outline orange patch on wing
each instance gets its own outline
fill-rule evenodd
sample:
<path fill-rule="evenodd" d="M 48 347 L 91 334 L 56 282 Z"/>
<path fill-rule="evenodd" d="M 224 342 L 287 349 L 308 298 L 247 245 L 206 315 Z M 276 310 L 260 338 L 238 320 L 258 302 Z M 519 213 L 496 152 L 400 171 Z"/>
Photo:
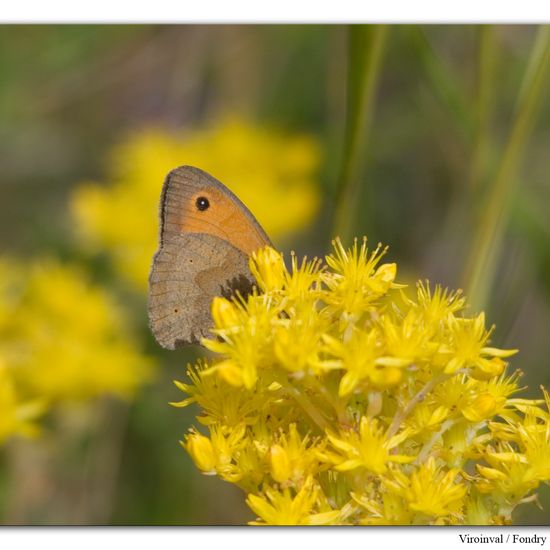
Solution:
<path fill-rule="evenodd" d="M 267 244 L 265 239 L 254 223 L 231 199 L 214 187 L 195 192 L 183 207 L 185 214 L 180 222 L 181 231 L 185 233 L 206 233 L 220 238 L 229 242 L 238 249 L 249 255 Z M 196 206 L 197 197 L 206 197 L 211 205 L 205 211 L 199 211 Z"/>

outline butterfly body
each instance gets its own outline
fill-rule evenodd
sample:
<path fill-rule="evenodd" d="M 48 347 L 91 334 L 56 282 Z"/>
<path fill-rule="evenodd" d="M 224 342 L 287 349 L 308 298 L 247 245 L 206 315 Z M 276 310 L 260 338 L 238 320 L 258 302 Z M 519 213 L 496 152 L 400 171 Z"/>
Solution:
<path fill-rule="evenodd" d="M 194 167 L 182 166 L 170 172 L 165 181 L 161 195 L 160 216 L 160 246 L 153 259 L 153 264 L 149 280 L 149 299 L 148 310 L 150 327 L 159 344 L 168 349 L 176 349 L 189 344 L 198 343 L 212 325 L 210 306 L 213 296 L 228 296 L 238 292 L 244 296 L 251 291 L 253 283 L 248 264 L 250 254 L 263 246 L 270 245 L 269 239 L 261 227 L 243 203 L 226 187 L 210 175 Z"/>

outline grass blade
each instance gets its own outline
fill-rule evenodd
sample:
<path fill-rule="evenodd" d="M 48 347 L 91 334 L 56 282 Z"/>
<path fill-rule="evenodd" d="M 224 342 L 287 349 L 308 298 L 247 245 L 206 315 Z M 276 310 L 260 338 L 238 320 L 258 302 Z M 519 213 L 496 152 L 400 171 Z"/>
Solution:
<path fill-rule="evenodd" d="M 495 276 L 496 261 L 498 260 L 502 246 L 503 236 L 507 223 L 509 203 L 517 182 L 517 174 L 525 147 L 530 135 L 538 109 L 544 85 L 550 66 L 550 26 L 541 26 L 538 31 L 535 43 L 532 49 L 519 96 L 514 120 L 496 174 L 488 191 L 485 207 L 477 225 L 470 253 L 463 276 L 463 285 L 474 309 L 481 309 L 486 306 L 489 296 L 489 290 Z"/>
<path fill-rule="evenodd" d="M 345 243 L 351 237 L 356 211 L 358 192 L 360 187 L 369 130 L 372 121 L 374 100 L 378 82 L 387 29 L 385 25 L 353 25 L 349 30 L 348 103 L 346 117 L 346 136 L 340 176 L 336 195 L 333 225 L 333 236 L 340 236 Z"/>

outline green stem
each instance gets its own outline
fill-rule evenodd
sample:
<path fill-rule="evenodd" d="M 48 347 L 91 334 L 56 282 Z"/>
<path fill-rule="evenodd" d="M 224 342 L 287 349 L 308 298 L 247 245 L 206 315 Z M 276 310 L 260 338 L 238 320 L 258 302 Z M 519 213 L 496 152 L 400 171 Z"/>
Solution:
<path fill-rule="evenodd" d="M 318 409 L 299 388 L 295 386 L 283 376 L 275 376 L 274 378 L 282 387 L 297 403 L 323 434 L 330 426 L 329 423 Z"/>
<path fill-rule="evenodd" d="M 346 243 L 351 236 L 355 217 L 369 128 L 372 121 L 374 100 L 379 78 L 381 61 L 385 43 L 387 27 L 383 25 L 352 25 L 349 30 L 348 104 L 346 118 L 346 132 L 345 147 L 336 197 L 336 202 L 333 226 L 335 236 L 339 236 Z"/>
<path fill-rule="evenodd" d="M 450 429 L 456 422 L 456 420 L 450 419 L 444 422 L 439 430 L 433 434 L 431 438 L 424 444 L 420 452 L 412 464 L 416 465 L 421 465 L 427 460 L 428 456 L 434 445 L 441 437 L 444 433 Z"/>
<path fill-rule="evenodd" d="M 495 60 L 495 47 L 494 30 L 491 25 L 480 25 L 477 30 L 478 34 L 477 86 L 477 93 L 475 111 L 475 128 L 474 145 L 470 176 L 470 187 L 472 191 L 478 189 L 485 173 L 489 145 L 491 104 L 493 95 Z"/>
<path fill-rule="evenodd" d="M 406 406 L 397 411 L 390 426 L 387 431 L 386 438 L 389 439 L 397 433 L 403 422 L 416 406 L 418 403 L 422 402 L 429 392 L 431 392 L 434 387 L 449 378 L 450 376 L 446 374 L 441 374 L 427 382 L 407 404 Z"/>
<path fill-rule="evenodd" d="M 487 200 L 483 213 L 476 228 L 470 254 L 463 277 L 463 285 L 467 290 L 471 305 L 476 311 L 486 306 L 490 287 L 494 280 L 496 263 L 501 251 L 504 231 L 506 226 L 509 203 L 517 180 L 517 173 L 525 146 L 530 135 L 540 102 L 544 83 L 550 66 L 550 27 L 542 26 L 539 30 L 532 50 L 519 97 L 514 121 L 505 146 L 501 161 L 492 184 L 488 190 Z"/>

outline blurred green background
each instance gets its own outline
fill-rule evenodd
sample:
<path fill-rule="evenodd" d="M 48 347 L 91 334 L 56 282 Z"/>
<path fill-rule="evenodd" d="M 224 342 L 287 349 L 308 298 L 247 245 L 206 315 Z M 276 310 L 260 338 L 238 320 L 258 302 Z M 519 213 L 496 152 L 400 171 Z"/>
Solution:
<path fill-rule="evenodd" d="M 550 268 L 550 188 L 548 154 L 550 142 L 549 28 L 529 26 L 251 26 L 46 25 L 0 27 L 0 280 L 0 416 L 0 521 L 5 524 L 241 524 L 251 519 L 238 489 L 215 478 L 200 475 L 177 442 L 195 421 L 195 411 L 168 406 L 182 397 L 171 381 L 184 378 L 185 364 L 201 354 L 199 347 L 179 352 L 162 352 L 148 333 L 146 314 L 146 270 L 156 243 L 156 214 L 163 175 L 178 164 L 195 164 L 227 183 L 251 208 L 281 250 L 311 255 L 324 255 L 333 236 L 368 235 L 371 246 L 380 241 L 390 246 L 389 257 L 399 265 L 398 279 L 409 284 L 420 278 L 467 291 L 473 310 L 484 309 L 496 327 L 492 340 L 497 347 L 521 349 L 511 366 L 523 370 L 527 396 L 539 396 L 539 385 L 549 386 Z M 533 503 L 519 508 L 516 524 L 549 523 L 550 492 L 546 486 L 539 493 L 543 511 Z"/>

